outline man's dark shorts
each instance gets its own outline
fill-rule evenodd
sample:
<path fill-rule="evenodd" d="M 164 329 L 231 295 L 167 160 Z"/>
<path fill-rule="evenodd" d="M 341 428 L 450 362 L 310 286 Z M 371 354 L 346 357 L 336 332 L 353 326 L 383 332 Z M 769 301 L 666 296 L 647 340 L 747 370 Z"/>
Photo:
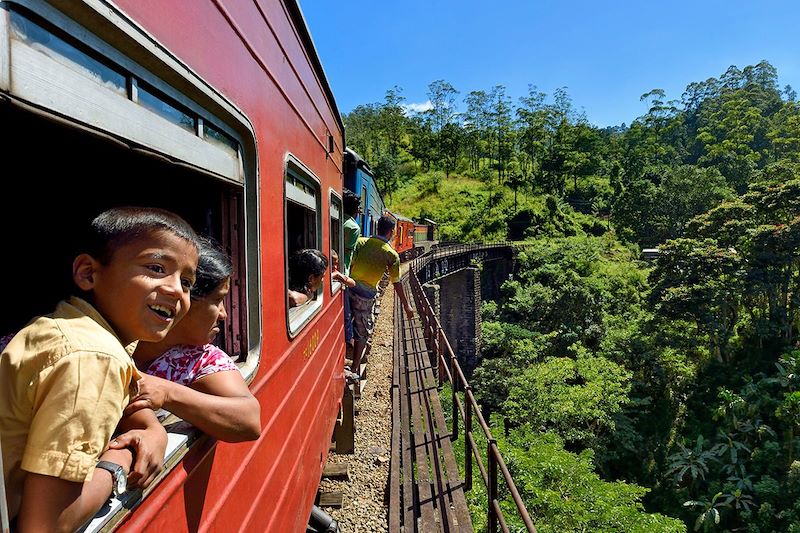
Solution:
<path fill-rule="evenodd" d="M 356 340 L 366 341 L 371 335 L 374 327 L 373 312 L 372 313 L 375 296 L 375 293 L 370 294 L 369 290 L 358 285 L 349 290 L 350 302 L 350 309 L 352 317 L 353 333 L 353 338 Z"/>

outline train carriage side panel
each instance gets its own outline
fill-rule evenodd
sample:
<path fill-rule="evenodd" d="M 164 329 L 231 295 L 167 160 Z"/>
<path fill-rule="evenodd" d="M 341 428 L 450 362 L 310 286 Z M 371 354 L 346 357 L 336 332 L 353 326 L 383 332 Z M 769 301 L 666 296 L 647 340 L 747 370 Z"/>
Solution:
<path fill-rule="evenodd" d="M 36 160 L 37 184 L 74 195 L 67 186 L 73 174 L 93 184 L 118 174 L 125 191 L 103 196 L 101 186 L 79 205 L 85 217 L 112 202 L 158 202 L 202 227 L 205 213 L 180 203 L 208 201 L 213 225 L 235 253 L 240 284 L 243 334 L 228 343 L 239 348 L 251 389 L 261 405 L 262 435 L 256 442 L 229 444 L 189 431 L 197 439 L 160 482 L 118 525 L 125 531 L 194 531 L 199 530 L 304 531 L 326 457 L 344 383 L 341 292 L 332 295 L 327 278 L 316 311 L 294 332 L 287 331 L 286 287 L 285 196 L 288 162 L 295 159 L 318 191 L 317 219 L 329 221 L 329 190 L 341 192 L 343 132 L 340 116 L 296 2 L 275 0 L 198 0 L 188 4 L 143 0 L 27 1 L 4 3 L 0 15 L 19 9 L 53 32 L 100 61 L 141 72 L 139 79 L 142 99 L 152 83 L 156 99 L 165 90 L 163 102 L 177 102 L 207 110 L 209 121 L 198 121 L 194 128 L 212 127 L 215 117 L 244 116 L 233 135 L 242 135 L 240 150 L 219 159 L 225 163 L 240 160 L 246 179 L 222 179 L 179 154 L 202 152 L 203 136 L 191 136 L 183 146 L 165 136 L 152 135 L 150 140 L 128 140 L 126 130 L 135 136 L 136 124 L 120 126 L 126 131 L 109 133 L 86 115 L 71 116 L 69 109 L 45 110 L 15 93 L 14 76 L 0 72 L 0 89 L 20 104 L 12 109 L 3 102 L 0 117 L 10 126 L 6 139 L 26 154 L 21 164 L 33 163 L 34 143 L 11 139 L 12 131 L 56 131 L 58 140 L 78 151 L 97 144 L 110 168 L 94 166 L 67 161 L 69 173 L 59 177 L 57 163 Z M 20 77 L 27 72 L 23 52 L 33 58 L 38 49 L 1 42 L 0 53 L 11 60 L 0 63 Z M 319 222 L 316 229 L 324 253 L 330 248 L 329 224 Z M 12 186 L 21 192 L 20 215 L 33 185 L 20 182 Z M 49 119 L 45 129 L 28 108 Z M 123 161 L 131 161 L 138 173 L 126 171 Z M 73 158 L 65 148 L 59 148 L 58 157 Z M 57 150 L 40 139 L 38 149 Z M 223 205 L 203 199 L 206 191 Z M 67 76 L 74 67 L 62 61 Z M 100 102 L 94 109 L 103 123 Z M 173 181 L 185 189 L 164 186 Z M 161 147 L 168 143 L 178 156 Z"/>
<path fill-rule="evenodd" d="M 124 1 L 124 9 L 137 11 L 136 18 L 153 25 L 156 38 L 175 41 L 167 45 L 179 55 L 191 57 L 191 62 L 211 84 L 225 91 L 253 120 L 259 141 L 262 279 L 275 281 L 262 284 L 263 309 L 261 366 L 251 388 L 261 403 L 264 430 L 258 443 L 244 454 L 241 445 L 218 444 L 215 456 L 209 455 L 196 469 L 210 472 L 189 485 L 189 493 L 203 492 L 207 500 L 203 508 L 213 510 L 204 518 L 228 528 L 237 523 L 247 530 L 304 531 L 326 456 L 342 387 L 343 344 L 340 337 L 341 299 L 326 298 L 326 308 L 291 341 L 287 337 L 284 306 L 272 303 L 285 301 L 284 268 L 286 262 L 280 236 L 284 235 L 283 193 L 287 153 L 296 157 L 320 179 L 320 193 L 332 188 L 341 190 L 342 129 L 321 69 L 315 67 L 302 37 L 306 33 L 293 2 L 207 2 L 203 9 L 218 21 L 212 27 L 224 27 L 226 34 L 212 40 L 205 33 L 206 14 L 191 21 L 192 35 L 179 31 L 186 11 L 199 12 L 194 3 L 191 10 L 175 6 L 171 17 L 164 2 Z M 327 224 L 320 224 L 324 242 L 329 242 Z M 329 134 L 339 147 L 329 153 Z M 322 221 L 327 219 L 326 201 L 322 201 Z M 210 468 L 203 464 L 213 459 Z"/>
<path fill-rule="evenodd" d="M 287 154 L 293 155 L 320 179 L 319 194 L 331 188 L 340 191 L 342 133 L 337 111 L 325 88 L 322 72 L 315 69 L 300 35 L 305 32 L 300 19 L 289 12 L 297 7 L 272 0 L 258 3 L 210 2 L 206 5 L 212 16 L 225 18 L 227 37 L 207 45 L 205 31 L 194 32 L 189 43 L 184 34 L 170 46 L 180 55 L 189 54 L 212 84 L 221 88 L 253 119 L 259 141 L 262 279 L 274 282 L 262 284 L 263 317 L 261 367 L 251 387 L 261 404 L 264 430 L 258 444 L 243 455 L 240 445 L 217 444 L 217 452 L 196 467 L 203 474 L 187 486 L 189 494 L 201 492 L 206 499 L 202 508 L 212 510 L 199 520 L 230 526 L 237 523 L 245 530 L 304 531 L 326 456 L 342 387 L 343 344 L 338 334 L 341 321 L 341 299 L 327 298 L 326 308 L 291 341 L 287 337 L 283 306 L 272 303 L 285 301 L 284 269 L 286 264 L 281 237 L 284 233 L 283 189 Z M 168 40 L 175 35 L 175 20 L 180 20 L 185 10 L 178 7 L 173 17 L 163 15 L 164 3 L 131 1 L 124 8 L 139 10 L 139 16 L 163 27 L 156 35 Z M 322 241 L 328 243 L 327 225 L 321 223 Z M 329 134 L 340 148 L 329 153 Z M 202 30 L 205 16 L 191 25 Z M 326 201 L 322 202 L 322 220 L 327 220 Z M 232 48 L 225 54 L 223 42 Z M 246 64 L 229 60 L 236 57 Z"/>

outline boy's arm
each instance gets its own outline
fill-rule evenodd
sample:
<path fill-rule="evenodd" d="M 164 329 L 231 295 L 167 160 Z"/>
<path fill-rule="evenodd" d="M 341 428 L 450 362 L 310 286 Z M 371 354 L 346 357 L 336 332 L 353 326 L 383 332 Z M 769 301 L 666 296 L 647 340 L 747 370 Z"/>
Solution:
<path fill-rule="evenodd" d="M 32 417 L 21 465 L 22 470 L 27 472 L 22 491 L 22 501 L 18 517 L 20 531 L 56 531 L 77 529 L 100 508 L 111 492 L 110 478 L 99 472 L 88 479 L 98 459 L 106 450 L 114 427 L 120 418 L 130 376 L 129 366 L 112 357 L 92 352 L 79 351 L 62 358 L 41 372 L 33 386 L 35 410 Z M 130 467 L 130 451 L 116 451 L 110 456 L 119 464 Z M 127 466 L 124 460 L 127 454 Z"/>
<path fill-rule="evenodd" d="M 128 486 L 145 488 L 156 478 L 163 468 L 164 459 L 167 442 L 167 433 L 151 409 L 142 409 L 126 415 L 120 420 L 117 429 L 121 434 L 112 440 L 109 446 L 110 450 L 130 449 L 134 454 L 134 463 L 128 478 Z"/>
<path fill-rule="evenodd" d="M 61 532 L 72 533 L 93 517 L 109 497 L 112 491 L 112 480 L 111 473 L 102 469 L 95 469 L 91 480 L 80 483 L 40 474 L 27 473 L 23 487 L 22 505 L 17 518 L 17 533 L 42 532 Z M 99 459 L 120 464 L 127 473 L 131 464 L 132 456 L 130 450 L 108 450 Z"/>

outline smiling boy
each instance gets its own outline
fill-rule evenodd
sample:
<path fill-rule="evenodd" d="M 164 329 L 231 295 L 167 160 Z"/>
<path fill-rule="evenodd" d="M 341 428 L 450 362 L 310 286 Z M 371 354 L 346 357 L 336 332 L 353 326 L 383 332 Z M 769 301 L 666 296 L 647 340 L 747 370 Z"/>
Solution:
<path fill-rule="evenodd" d="M 73 260 L 73 280 L 82 295 L 59 303 L 52 315 L 39 317 L 17 333 L 0 355 L 0 435 L 10 516 L 16 516 L 18 531 L 67 531 L 74 530 L 95 513 L 109 492 L 98 501 L 86 488 L 140 377 L 131 356 L 136 340 L 159 341 L 187 311 L 198 258 L 198 237 L 189 225 L 177 215 L 160 209 L 127 207 L 111 209 L 94 218 L 84 251 Z M 106 454 L 123 453 L 113 449 Z"/>

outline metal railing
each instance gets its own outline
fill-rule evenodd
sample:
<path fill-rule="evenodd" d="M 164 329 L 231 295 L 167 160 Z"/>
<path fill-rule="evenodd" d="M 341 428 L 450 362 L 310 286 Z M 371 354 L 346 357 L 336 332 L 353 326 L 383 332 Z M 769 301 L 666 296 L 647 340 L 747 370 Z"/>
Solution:
<path fill-rule="evenodd" d="M 417 309 L 424 328 L 424 336 L 428 349 L 435 354 L 438 364 L 440 386 L 445 378 L 451 383 L 452 395 L 452 440 L 457 440 L 459 435 L 459 418 L 463 421 L 465 442 L 464 464 L 465 474 L 465 487 L 468 492 L 472 487 L 473 457 L 483 480 L 488 496 L 487 515 L 489 532 L 496 532 L 499 524 L 503 532 L 508 533 L 509 529 L 501 509 L 498 493 L 498 468 L 515 504 L 519 515 L 528 531 L 536 533 L 536 529 L 512 478 L 488 425 L 482 415 L 472 390 L 443 331 L 435 312 L 428 299 L 416 274 L 417 269 L 434 259 L 495 248 L 517 246 L 511 243 L 491 243 L 493 244 L 449 246 L 432 252 L 415 260 L 409 267 L 408 278 Z M 488 468 L 484 463 L 473 433 L 473 418 L 476 418 L 487 442 L 487 456 Z M 465 400 L 463 405 L 458 395 L 458 391 L 463 391 Z"/>

